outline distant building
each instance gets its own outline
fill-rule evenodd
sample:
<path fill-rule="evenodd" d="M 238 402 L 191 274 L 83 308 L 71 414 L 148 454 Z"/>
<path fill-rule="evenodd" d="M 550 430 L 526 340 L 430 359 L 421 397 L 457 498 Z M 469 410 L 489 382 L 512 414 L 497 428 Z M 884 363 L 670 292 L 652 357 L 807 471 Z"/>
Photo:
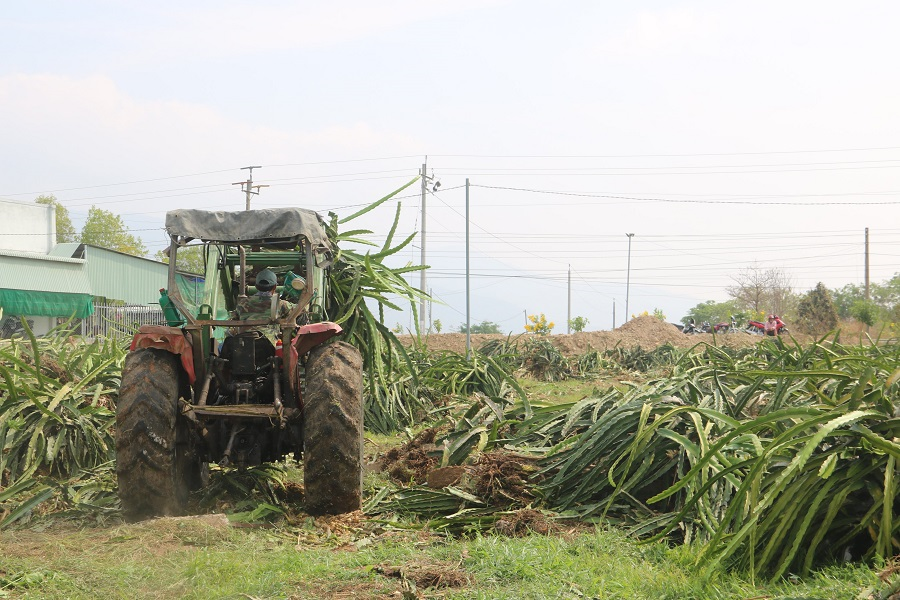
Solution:
<path fill-rule="evenodd" d="M 38 335 L 44 335 L 57 324 L 58 318 L 74 317 L 81 319 L 89 317 L 94 311 L 91 291 L 84 260 L 54 257 L 35 253 L 0 250 L 0 307 L 3 311 L 3 318 L 0 322 L 0 335 L 8 337 L 22 326 L 18 316 L 25 316 L 29 326 Z"/>
<path fill-rule="evenodd" d="M 95 335 L 107 333 L 118 322 L 131 326 L 145 322 L 164 322 L 159 307 L 159 290 L 168 286 L 168 264 L 81 243 L 56 244 L 55 207 L 0 200 L 0 308 L 3 312 L 0 321 L 0 337 L 7 337 L 21 328 L 20 316 L 24 316 L 36 335 L 44 335 L 59 322 L 73 316 L 84 321 L 83 332 Z M 204 277 L 180 272 L 175 279 L 184 298 L 189 301 L 202 295 Z"/>
<path fill-rule="evenodd" d="M 158 305 L 160 295 L 159 290 L 168 286 L 168 264 L 86 244 L 74 243 L 57 244 L 50 252 L 51 256 L 86 260 L 85 268 L 95 301 L 107 304 L 148 305 Z M 185 273 L 177 273 L 176 280 L 180 290 L 185 299 L 192 301 L 202 294 L 204 277 Z"/>
<path fill-rule="evenodd" d="M 84 267 L 86 261 L 52 257 L 46 255 L 54 247 L 56 237 L 55 206 L 0 200 L 0 307 L 3 311 L 3 317 L 0 321 L 0 336 L 7 337 L 22 326 L 18 316 L 24 316 L 37 335 L 45 333 L 56 324 L 57 318 L 73 316 L 84 318 L 93 313 L 92 295 Z"/>
<path fill-rule="evenodd" d="M 7 250 L 45 254 L 49 252 L 56 243 L 56 230 L 55 207 L 48 205 L 12 201 L 0 199 L 0 250 Z"/>

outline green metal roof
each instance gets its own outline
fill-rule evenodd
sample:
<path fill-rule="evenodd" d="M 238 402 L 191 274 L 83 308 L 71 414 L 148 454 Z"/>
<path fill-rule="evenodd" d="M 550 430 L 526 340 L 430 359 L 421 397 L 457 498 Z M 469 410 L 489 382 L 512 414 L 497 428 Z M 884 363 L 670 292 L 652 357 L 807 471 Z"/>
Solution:
<path fill-rule="evenodd" d="M 73 257 L 84 260 L 86 273 L 90 283 L 91 293 L 96 297 L 101 297 L 126 303 L 146 305 L 159 303 L 159 289 L 167 287 L 168 275 L 168 265 L 157 261 L 85 244 L 66 243 L 57 245 L 50 254 L 57 257 Z M 202 276 L 196 286 L 202 291 Z M 180 281 L 180 288 L 191 284 Z M 182 294 L 191 291 L 182 289 Z"/>
<path fill-rule="evenodd" d="M 85 268 L 85 260 L 55 257 L 34 253 L 16 252 L 2 250 L 0 254 L 0 288 L 8 289 L 83 294 L 91 294 L 91 287 Z"/>

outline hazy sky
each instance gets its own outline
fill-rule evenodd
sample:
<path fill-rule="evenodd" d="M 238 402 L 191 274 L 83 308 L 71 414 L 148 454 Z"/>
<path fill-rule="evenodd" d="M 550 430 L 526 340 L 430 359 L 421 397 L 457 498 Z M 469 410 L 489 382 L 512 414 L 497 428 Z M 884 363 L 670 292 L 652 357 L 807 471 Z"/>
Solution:
<path fill-rule="evenodd" d="M 243 197 L 233 182 L 246 178 L 240 166 L 261 165 L 254 182 L 267 185 L 254 207 L 299 206 L 345 216 L 410 180 L 425 161 L 443 186 L 427 200 L 428 285 L 440 301 L 432 313 L 451 329 L 464 321 L 464 179 L 470 178 L 472 317 L 520 332 L 526 313 L 543 312 L 565 330 L 568 267 L 572 269 L 572 314 L 588 317 L 590 330 L 610 328 L 615 300 L 618 326 L 625 312 L 628 233 L 632 233 L 630 313 L 660 308 L 674 321 L 701 300 L 726 300 L 725 286 L 748 265 L 783 268 L 800 292 L 822 281 L 831 288 L 864 280 L 863 229 L 870 227 L 872 280 L 881 282 L 900 270 L 900 78 L 898 74 L 900 5 L 894 2 L 510 2 L 217 2 L 28 2 L 0 8 L 1 198 L 31 202 L 40 193 L 55 193 L 79 226 L 91 204 L 120 214 L 153 252 L 165 246 L 164 213 L 172 208 L 242 209 Z M 390 203 L 346 226 L 386 234 L 396 206 Z M 401 234 L 421 227 L 418 187 L 403 195 Z M 419 241 L 397 260 L 419 262 Z M 388 325 L 410 324 L 404 315 L 390 315 Z"/>

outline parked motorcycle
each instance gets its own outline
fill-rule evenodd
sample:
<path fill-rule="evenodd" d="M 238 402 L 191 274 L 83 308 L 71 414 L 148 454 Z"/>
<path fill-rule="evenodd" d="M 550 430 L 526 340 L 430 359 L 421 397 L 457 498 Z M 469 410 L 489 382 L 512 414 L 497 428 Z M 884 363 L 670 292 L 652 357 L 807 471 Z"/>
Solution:
<path fill-rule="evenodd" d="M 703 322 L 700 326 L 696 326 L 695 322 L 692 318 L 687 325 L 685 325 L 682 331 L 686 334 L 693 334 L 708 333 L 714 330 L 708 321 Z"/>
<path fill-rule="evenodd" d="M 776 315 L 769 315 L 768 321 L 764 322 L 749 320 L 746 332 L 759 335 L 779 335 L 783 333 L 788 333 L 788 329 L 782 319 Z"/>
<path fill-rule="evenodd" d="M 26 333 L 26 330 L 20 318 L 16 316 L 10 316 L 4 319 L 0 328 L 0 338 L 25 337 Z M 30 319 L 26 321 L 29 328 L 33 328 L 34 324 L 33 320 Z"/>
<path fill-rule="evenodd" d="M 730 333 L 734 333 L 738 331 L 738 327 L 737 322 L 734 316 L 731 316 L 731 320 L 730 324 L 726 322 L 722 322 L 718 323 L 714 326 L 714 331 L 719 334 Z"/>

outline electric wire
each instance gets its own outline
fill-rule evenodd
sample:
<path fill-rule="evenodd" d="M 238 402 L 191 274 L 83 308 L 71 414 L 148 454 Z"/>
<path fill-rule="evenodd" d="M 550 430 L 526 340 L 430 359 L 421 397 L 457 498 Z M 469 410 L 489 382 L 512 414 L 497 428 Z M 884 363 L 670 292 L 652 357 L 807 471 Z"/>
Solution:
<path fill-rule="evenodd" d="M 649 198 L 642 198 L 634 196 L 621 196 L 552 190 L 543 190 L 527 188 L 504 186 L 496 186 L 480 184 L 469 184 L 473 187 L 488 189 L 524 192 L 529 193 L 562 196 L 597 198 L 634 201 L 645 203 L 703 204 L 734 205 L 763 205 L 786 206 L 794 205 L 805 206 L 848 205 L 852 206 L 865 205 L 898 205 L 900 201 L 890 201 L 878 202 L 868 201 L 854 202 L 820 201 L 816 202 L 758 201 L 730 200 L 726 201 L 718 200 L 685 199 L 663 198 L 659 197 Z"/>

